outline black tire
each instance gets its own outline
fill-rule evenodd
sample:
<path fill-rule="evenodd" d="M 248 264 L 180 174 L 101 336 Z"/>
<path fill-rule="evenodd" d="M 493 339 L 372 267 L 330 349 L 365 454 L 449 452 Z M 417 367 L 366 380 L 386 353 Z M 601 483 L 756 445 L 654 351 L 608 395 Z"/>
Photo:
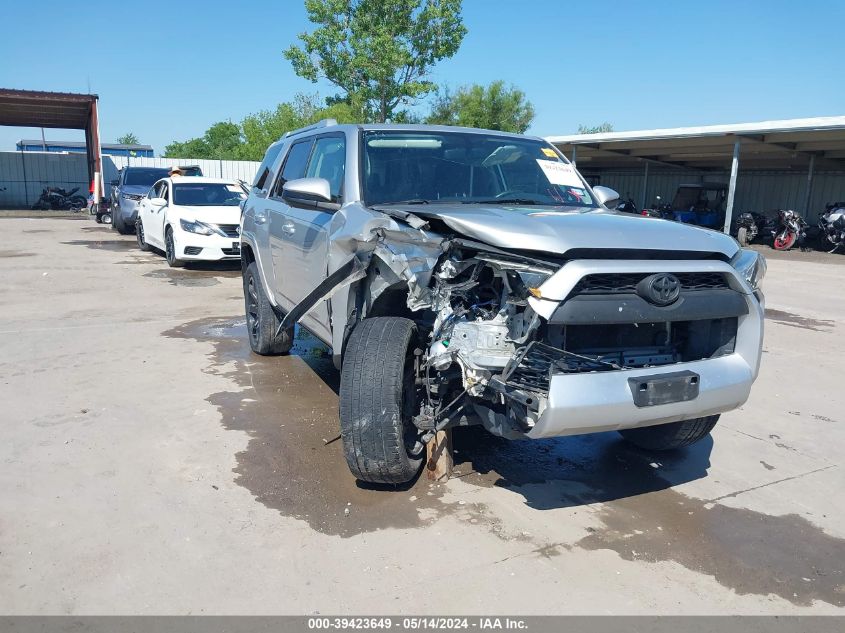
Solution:
<path fill-rule="evenodd" d="M 150 250 L 150 246 L 147 242 L 146 244 L 143 225 L 140 219 L 136 223 L 136 239 L 140 250 L 145 252 Z"/>
<path fill-rule="evenodd" d="M 706 437 L 715 426 L 719 419 L 719 414 L 705 417 L 691 419 L 673 423 L 623 430 L 619 431 L 624 439 L 641 448 L 653 451 L 669 451 L 688 446 Z"/>
<path fill-rule="evenodd" d="M 95 217 L 95 222 L 99 224 L 102 224 L 103 222 L 102 216 L 100 214 L 96 214 Z"/>
<path fill-rule="evenodd" d="M 738 228 L 737 235 L 737 240 L 741 246 L 745 247 L 749 244 L 747 227 L 742 226 Z"/>
<path fill-rule="evenodd" d="M 248 337 L 252 351 L 260 355 L 276 355 L 288 353 L 292 346 L 294 335 L 294 328 L 289 328 L 276 335 L 280 321 L 273 309 L 263 287 L 256 262 L 251 262 L 243 276 L 243 284 Z"/>
<path fill-rule="evenodd" d="M 110 212 L 106 212 L 106 213 L 101 214 L 101 222 L 105 224 L 110 225 L 112 224 L 112 216 Z"/>
<path fill-rule="evenodd" d="M 87 203 L 86 198 L 80 195 L 70 197 L 70 205 L 72 209 L 81 209 L 86 207 Z"/>
<path fill-rule="evenodd" d="M 113 217 L 113 227 L 117 230 L 119 234 L 124 235 L 129 235 L 131 232 L 122 219 L 118 216 Z"/>
<path fill-rule="evenodd" d="M 381 484 L 403 484 L 413 479 L 423 464 L 424 449 L 411 454 L 419 434 L 411 422 L 416 404 L 413 353 L 417 343 L 417 331 L 413 320 L 396 317 L 379 317 L 363 320 L 352 332 L 344 353 L 339 394 L 341 436 L 345 457 L 350 470 L 359 480 Z"/>
<path fill-rule="evenodd" d="M 172 229 L 168 226 L 165 230 L 165 255 L 167 263 L 171 267 L 178 268 L 184 266 L 184 262 L 178 259 L 176 255 Z"/>

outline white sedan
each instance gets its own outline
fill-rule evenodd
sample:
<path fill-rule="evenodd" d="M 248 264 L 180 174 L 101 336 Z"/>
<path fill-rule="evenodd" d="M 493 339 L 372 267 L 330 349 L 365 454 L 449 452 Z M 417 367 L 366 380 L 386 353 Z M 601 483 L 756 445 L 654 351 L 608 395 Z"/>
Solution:
<path fill-rule="evenodd" d="M 241 185 L 233 181 L 200 177 L 163 178 L 155 183 L 146 196 L 140 201 L 136 227 L 136 233 L 139 247 L 145 251 L 153 247 L 164 250 L 168 264 L 172 267 L 180 266 L 187 261 L 211 261 L 240 259 L 240 237 L 241 201 L 245 199 L 246 193 Z"/>

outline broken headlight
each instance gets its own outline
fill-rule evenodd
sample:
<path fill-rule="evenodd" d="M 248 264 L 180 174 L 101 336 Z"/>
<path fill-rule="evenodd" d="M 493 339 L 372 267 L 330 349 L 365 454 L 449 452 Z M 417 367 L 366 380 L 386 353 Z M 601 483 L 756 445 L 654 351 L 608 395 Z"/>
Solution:
<path fill-rule="evenodd" d="M 734 257 L 731 261 L 731 264 L 744 279 L 748 282 L 752 289 L 757 290 L 761 288 L 762 280 L 765 275 L 767 267 L 765 259 L 761 254 L 749 249 L 741 249 Z"/>

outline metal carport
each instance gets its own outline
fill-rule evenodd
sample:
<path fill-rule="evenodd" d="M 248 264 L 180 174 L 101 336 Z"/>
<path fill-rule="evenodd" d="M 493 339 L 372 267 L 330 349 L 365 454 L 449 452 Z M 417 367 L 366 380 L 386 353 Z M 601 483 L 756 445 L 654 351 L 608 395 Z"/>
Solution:
<path fill-rule="evenodd" d="M 93 184 L 94 200 L 100 200 L 102 192 L 102 162 L 99 133 L 98 108 L 98 96 L 93 94 L 64 93 L 8 89 L 0 89 L 0 125 L 72 129 L 81 129 L 85 131 L 87 161 L 89 182 Z"/>
<path fill-rule="evenodd" d="M 833 173 L 842 172 L 842 193 L 845 198 L 845 116 L 838 116 L 735 124 L 546 137 L 575 162 L 582 173 L 594 175 L 639 171 L 642 179 L 641 206 L 645 206 L 650 173 L 661 172 L 694 173 L 703 179 L 710 173 L 727 172 L 729 186 L 725 230 L 730 227 L 739 179 L 749 173 L 764 172 L 793 176 L 798 172 L 804 176 L 803 190 L 798 210 L 808 217 L 815 176 L 821 170 Z"/>

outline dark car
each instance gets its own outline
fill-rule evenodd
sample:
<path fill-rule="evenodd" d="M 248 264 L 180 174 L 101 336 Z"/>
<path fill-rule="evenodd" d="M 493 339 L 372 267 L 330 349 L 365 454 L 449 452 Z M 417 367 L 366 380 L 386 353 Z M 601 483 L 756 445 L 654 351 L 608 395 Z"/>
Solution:
<path fill-rule="evenodd" d="M 159 180 L 168 176 L 169 168 L 141 167 L 125 167 L 120 170 L 117 179 L 111 182 L 112 187 L 111 194 L 112 225 L 120 234 L 134 234 L 138 203 L 148 192 L 151 186 Z"/>

